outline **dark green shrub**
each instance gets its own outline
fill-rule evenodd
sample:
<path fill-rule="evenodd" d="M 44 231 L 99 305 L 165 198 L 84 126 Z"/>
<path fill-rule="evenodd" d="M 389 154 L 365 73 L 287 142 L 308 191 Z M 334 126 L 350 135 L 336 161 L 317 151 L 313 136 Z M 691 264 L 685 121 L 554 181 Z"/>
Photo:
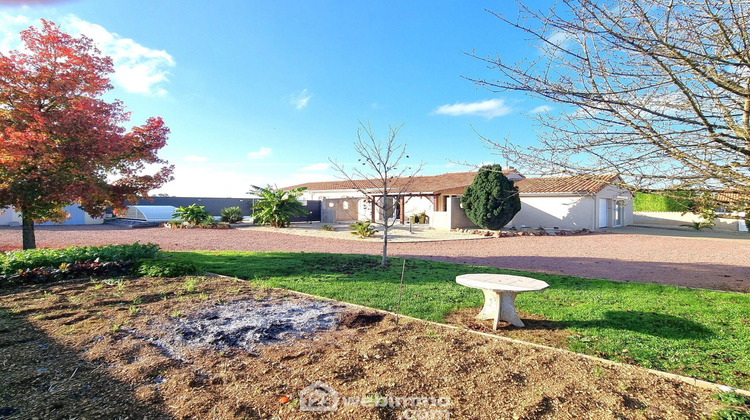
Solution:
<path fill-rule="evenodd" d="M 0 275 L 0 287 L 17 284 L 40 283 L 44 283 L 73 278 L 92 277 L 101 277 L 124 276 L 130 273 L 134 262 L 128 259 L 127 261 L 98 262 L 84 262 L 71 264 L 63 263 L 57 268 L 45 267 L 31 269 L 21 270 L 13 274 L 4 274 Z"/>
<path fill-rule="evenodd" d="M 461 203 L 467 216 L 472 222 L 481 227 L 495 230 L 500 229 L 512 220 L 522 207 L 517 187 L 502 172 L 501 165 L 488 165 L 480 168 L 474 180 L 461 198 Z"/>
<path fill-rule="evenodd" d="M 177 277 L 197 274 L 201 268 L 200 266 L 190 261 L 177 261 L 161 258 L 155 258 L 151 259 L 145 259 L 140 261 L 136 270 L 136 273 L 142 276 L 153 277 Z"/>
<path fill-rule="evenodd" d="M 119 261 L 135 261 L 145 258 L 154 258 L 159 250 L 159 245 L 153 243 L 141 244 L 137 242 L 130 245 L 84 246 L 77 246 L 61 249 L 37 249 L 10 251 L 0 254 L 0 274 L 13 274 L 23 270 L 30 270 L 42 268 L 57 268 L 64 263 L 69 265 L 78 263 L 89 262 L 101 263 Z"/>
<path fill-rule="evenodd" d="M 243 220 L 242 212 L 239 206 L 232 207 L 228 207 L 221 210 L 221 220 L 224 222 L 233 223 L 237 223 Z"/>

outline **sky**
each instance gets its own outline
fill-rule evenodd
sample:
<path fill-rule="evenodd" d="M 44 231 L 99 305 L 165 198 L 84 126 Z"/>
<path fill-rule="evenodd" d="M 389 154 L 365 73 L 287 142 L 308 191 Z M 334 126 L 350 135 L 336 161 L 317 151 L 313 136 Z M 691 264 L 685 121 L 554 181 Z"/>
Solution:
<path fill-rule="evenodd" d="M 161 116 L 171 131 L 167 145 L 158 154 L 175 166 L 174 180 L 151 194 L 216 197 L 244 197 L 253 185 L 282 187 L 305 182 L 342 179 L 329 160 L 351 169 L 358 157 L 353 148 L 360 123 L 368 124 L 378 139 L 386 139 L 390 127 L 402 126 L 396 140 L 406 144 L 410 168 L 423 163 L 420 176 L 469 170 L 484 163 L 509 164 L 486 147 L 478 136 L 525 145 L 537 142 L 533 115 L 555 109 L 553 104 L 517 93 L 495 92 L 477 86 L 466 78 L 496 79 L 500 74 L 467 53 L 514 62 L 537 57 L 540 51 L 486 10 L 514 17 L 519 7 L 510 0 L 482 1 L 297 1 L 213 0 L 209 2 L 182 0 L 102 0 L 18 1 L 0 0 L 0 51 L 5 53 L 20 46 L 18 32 L 30 26 L 38 26 L 41 18 L 55 22 L 68 34 L 92 37 L 101 52 L 114 58 L 115 70 L 111 77 L 114 88 L 105 98 L 122 100 L 132 114 L 129 127 L 143 124 L 149 116 Z M 547 10 L 553 1 L 525 1 L 533 9 Z"/>

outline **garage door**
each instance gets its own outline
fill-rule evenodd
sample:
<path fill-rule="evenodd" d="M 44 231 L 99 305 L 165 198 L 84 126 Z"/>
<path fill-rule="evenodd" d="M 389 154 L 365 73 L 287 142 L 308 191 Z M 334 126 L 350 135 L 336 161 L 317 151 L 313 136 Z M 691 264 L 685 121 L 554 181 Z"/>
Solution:
<path fill-rule="evenodd" d="M 608 200 L 604 199 L 599 199 L 599 228 L 606 228 L 608 225 Z"/>

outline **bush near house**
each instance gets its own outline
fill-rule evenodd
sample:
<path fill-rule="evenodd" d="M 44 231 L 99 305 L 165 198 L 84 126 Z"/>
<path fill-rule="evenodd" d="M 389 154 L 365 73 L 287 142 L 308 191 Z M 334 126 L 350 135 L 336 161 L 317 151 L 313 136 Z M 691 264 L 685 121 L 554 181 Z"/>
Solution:
<path fill-rule="evenodd" d="M 461 200 L 466 215 L 474 224 L 487 229 L 498 230 L 511 221 L 521 208 L 521 203 L 517 186 L 503 174 L 501 165 L 486 165 L 480 169 L 471 185 L 467 188 Z"/>

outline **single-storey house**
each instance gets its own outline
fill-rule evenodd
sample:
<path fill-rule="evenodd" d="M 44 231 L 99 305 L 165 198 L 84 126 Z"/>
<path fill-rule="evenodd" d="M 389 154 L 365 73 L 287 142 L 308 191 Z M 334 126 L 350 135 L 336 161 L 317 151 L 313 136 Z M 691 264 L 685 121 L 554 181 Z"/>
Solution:
<path fill-rule="evenodd" d="M 103 224 L 103 218 L 96 218 L 92 217 L 78 206 L 77 203 L 63 208 L 69 215 L 70 217 L 59 224 L 72 225 Z M 20 226 L 22 223 L 21 215 L 11 207 L 4 209 L 0 209 L 0 226 Z M 45 222 L 37 225 L 58 225 L 57 223 L 49 222 Z"/>
<path fill-rule="evenodd" d="M 578 176 L 526 178 L 514 168 L 502 171 L 518 187 L 522 204 L 521 210 L 507 226 L 519 228 L 523 226 L 568 229 L 588 229 L 593 230 L 610 227 L 626 226 L 632 223 L 632 195 L 627 190 L 616 185 L 621 182 L 619 176 Z M 392 179 L 387 218 L 396 218 L 403 224 L 410 215 L 425 212 L 429 219 L 430 226 L 437 229 L 467 228 L 474 227 L 461 208 L 460 199 L 467 187 L 473 182 L 476 172 L 459 172 L 439 175 Z M 287 190 L 307 186 L 303 199 L 322 200 L 322 221 L 330 223 L 357 220 L 383 220 L 379 202 L 375 207 L 362 191 L 377 201 L 382 200 L 382 187 L 378 188 L 376 179 L 305 183 L 283 188 Z"/>

